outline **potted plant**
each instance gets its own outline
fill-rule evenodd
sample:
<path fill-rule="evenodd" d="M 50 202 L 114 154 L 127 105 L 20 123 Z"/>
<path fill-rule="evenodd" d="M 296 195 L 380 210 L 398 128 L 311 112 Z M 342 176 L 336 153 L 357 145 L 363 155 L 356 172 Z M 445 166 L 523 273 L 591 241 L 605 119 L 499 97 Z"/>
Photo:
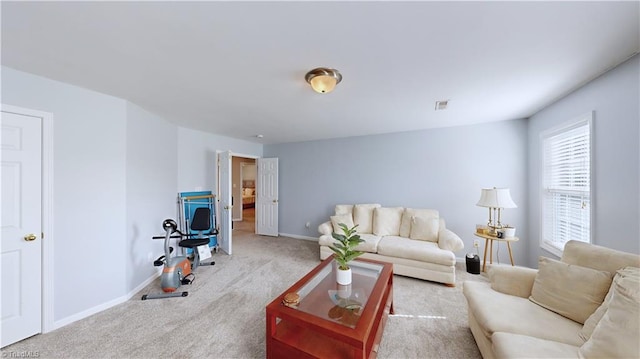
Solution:
<path fill-rule="evenodd" d="M 356 225 L 349 229 L 344 223 L 339 223 L 339 226 L 344 234 L 334 233 L 331 234 L 336 241 L 333 245 L 329 247 L 334 253 L 334 258 L 338 264 L 337 273 L 336 275 L 338 284 L 347 285 L 351 283 L 351 270 L 349 266 L 349 262 L 354 259 L 365 253 L 354 249 L 360 243 L 364 242 L 356 232 Z"/>

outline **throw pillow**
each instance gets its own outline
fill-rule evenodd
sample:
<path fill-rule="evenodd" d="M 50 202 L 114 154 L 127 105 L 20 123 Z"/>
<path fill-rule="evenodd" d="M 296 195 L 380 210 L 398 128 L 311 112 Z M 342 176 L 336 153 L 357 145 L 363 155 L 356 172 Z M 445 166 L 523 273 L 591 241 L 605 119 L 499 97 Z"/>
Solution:
<path fill-rule="evenodd" d="M 348 214 L 343 215 L 339 215 L 331 216 L 330 218 L 333 228 L 333 232 L 336 233 L 340 234 L 344 234 L 343 230 L 342 229 L 339 225 L 341 223 L 345 224 L 348 228 L 352 228 L 354 226 L 354 222 L 351 215 L 350 214 Z"/>
<path fill-rule="evenodd" d="M 428 217 L 432 217 L 439 218 L 439 213 L 437 210 L 429 209 L 422 209 L 406 208 L 403 214 L 401 223 L 400 232 L 401 237 L 410 238 L 411 225 L 413 221 L 413 216 Z"/>
<path fill-rule="evenodd" d="M 353 209 L 353 217 L 354 223 L 358 225 L 357 229 L 358 233 L 371 234 L 373 231 L 373 213 L 375 208 L 382 207 L 378 204 L 356 204 Z"/>
<path fill-rule="evenodd" d="M 580 332 L 580 337 L 586 341 L 590 338 L 595 328 L 602 318 L 608 309 L 615 286 L 616 283 L 626 277 L 632 276 L 640 279 L 640 268 L 636 267 L 625 267 L 625 268 L 618 270 L 615 275 L 611 286 L 602 304 L 598 308 L 585 322 L 583 327 Z"/>
<path fill-rule="evenodd" d="M 613 291 L 608 309 L 595 328 L 590 338 L 578 349 L 579 358 L 640 358 L 640 347 L 637 342 L 640 335 L 640 278 L 635 276 L 620 277 L 612 286 Z"/>
<path fill-rule="evenodd" d="M 601 304 L 611 284 L 612 274 L 607 272 L 565 263 L 545 257 L 539 257 L 539 269 L 533 284 L 530 300 L 535 303 L 545 308 L 582 324 Z"/>
<path fill-rule="evenodd" d="M 433 217 L 413 216 L 409 238 L 412 239 L 428 241 L 433 242 L 438 242 L 439 218 Z"/>
<path fill-rule="evenodd" d="M 404 208 L 400 207 L 389 208 L 382 207 L 374 209 L 373 228 L 373 234 L 380 236 L 398 236 L 399 234 L 401 219 Z"/>

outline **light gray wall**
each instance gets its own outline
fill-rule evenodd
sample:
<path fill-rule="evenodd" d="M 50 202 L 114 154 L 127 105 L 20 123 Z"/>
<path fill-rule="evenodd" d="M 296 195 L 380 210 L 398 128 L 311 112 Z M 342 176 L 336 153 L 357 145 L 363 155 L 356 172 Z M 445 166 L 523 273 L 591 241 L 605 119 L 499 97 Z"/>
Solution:
<path fill-rule="evenodd" d="M 128 291 L 124 279 L 127 266 L 125 221 L 126 215 L 125 199 L 126 193 L 126 104 L 124 100 L 11 69 L 2 66 L 2 103 L 53 113 L 53 236 L 49 237 L 53 242 L 54 318 L 56 322 L 124 295 Z"/>
<path fill-rule="evenodd" d="M 176 192 L 178 175 L 176 170 L 177 158 L 177 126 L 157 116 L 146 111 L 135 104 L 127 103 L 127 114 L 126 203 L 127 208 L 126 225 L 126 255 L 127 269 L 126 274 L 127 292 L 131 291 L 156 273 L 158 269 L 152 265 L 152 260 L 164 254 L 163 240 L 152 240 L 153 236 L 165 234 L 162 228 L 162 221 L 167 218 L 176 218 Z"/>
<path fill-rule="evenodd" d="M 166 218 L 175 218 L 177 214 L 176 198 L 178 190 L 213 189 L 216 183 L 215 150 L 231 150 L 258 156 L 262 154 L 262 145 L 249 142 L 176 127 L 160 117 L 124 100 L 75 86 L 19 71 L 2 66 L 2 103 L 53 113 L 53 233 L 46 237 L 53 242 L 53 307 L 54 327 L 63 326 L 126 300 L 142 285 L 156 274 L 149 256 L 154 258 L 162 254 L 162 241 L 153 241 L 150 237 L 162 233 L 161 222 Z"/>
<path fill-rule="evenodd" d="M 594 214 L 592 220 L 592 233 L 593 243 L 611 248 L 640 254 L 640 186 L 640 134 L 639 86 L 640 80 L 640 57 L 637 55 L 631 59 L 531 117 L 528 124 L 529 140 L 529 170 L 530 175 L 529 188 L 530 205 L 529 218 L 529 261 L 537 266 L 537 259 L 540 255 L 553 256 L 540 248 L 540 174 L 540 135 L 543 131 L 588 112 L 594 111 L 594 124 L 593 143 L 594 149 L 593 168 L 595 175 L 592 192 Z"/>
<path fill-rule="evenodd" d="M 265 145 L 264 157 L 279 157 L 280 233 L 317 237 L 317 226 L 329 218 L 336 203 L 379 203 L 385 206 L 396 206 L 438 209 L 450 228 L 463 239 L 466 248 L 455 254 L 460 257 L 473 250 L 475 224 L 486 223 L 488 215 L 487 209 L 475 206 L 480 196 L 480 189 L 488 187 L 509 187 L 518 208 L 505 210 L 502 221 L 514 225 L 523 233 L 527 234 L 527 129 L 526 120 L 515 120 L 480 125 L 445 128 L 391 134 L 272 145 Z M 520 264 L 527 258 L 525 246 L 516 243 L 513 247 L 515 260 Z M 506 262 L 509 258 L 505 248 L 500 253 L 501 262 Z M 311 222 L 311 229 L 304 228 L 307 221 Z"/>
<path fill-rule="evenodd" d="M 262 156 L 263 148 L 262 144 L 250 142 L 190 129 L 179 127 L 178 132 L 178 186 L 180 191 L 210 190 L 217 194 L 217 151 L 231 151 L 237 155 L 257 156 L 258 157 Z"/>

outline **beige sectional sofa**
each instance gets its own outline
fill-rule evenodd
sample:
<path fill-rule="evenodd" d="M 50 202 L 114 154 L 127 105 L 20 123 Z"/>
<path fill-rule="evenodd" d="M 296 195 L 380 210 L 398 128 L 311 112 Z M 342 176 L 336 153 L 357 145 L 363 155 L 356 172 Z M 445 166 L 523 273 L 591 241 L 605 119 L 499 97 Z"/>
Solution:
<path fill-rule="evenodd" d="M 538 269 L 504 266 L 491 266 L 487 272 L 491 283 L 464 281 L 463 291 L 468 303 L 469 325 L 483 358 L 640 358 L 639 330 L 640 312 L 640 256 L 571 240 L 566 244 L 561 261 L 540 257 Z"/>
<path fill-rule="evenodd" d="M 393 263 L 395 274 L 443 283 L 455 286 L 455 270 L 456 258 L 454 252 L 465 248 L 462 240 L 454 233 L 445 227 L 445 221 L 440 217 L 438 210 L 395 207 L 383 207 L 379 204 L 357 204 L 355 205 L 337 205 L 331 220 L 320 225 L 318 230 L 321 234 L 319 239 L 320 251 L 320 259 L 324 259 L 334 254 L 329 247 L 335 242 L 332 236 L 333 231 L 342 233 L 337 224 L 343 223 L 350 227 L 357 225 L 358 233 L 365 242 L 360 244 L 356 249 L 366 253 L 361 257 Z"/>

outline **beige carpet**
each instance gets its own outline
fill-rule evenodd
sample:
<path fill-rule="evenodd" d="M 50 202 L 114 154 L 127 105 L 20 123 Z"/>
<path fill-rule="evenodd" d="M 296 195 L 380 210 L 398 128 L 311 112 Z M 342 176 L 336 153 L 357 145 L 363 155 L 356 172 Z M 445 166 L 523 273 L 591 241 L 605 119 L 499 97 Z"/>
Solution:
<path fill-rule="evenodd" d="M 252 232 L 252 226 L 234 229 L 233 256 L 215 253 L 216 266 L 198 268 L 196 281 L 190 286 L 183 287 L 189 291 L 189 297 L 141 301 L 141 294 L 160 292 L 158 279 L 127 302 L 49 333 L 35 336 L 2 349 L 2 357 L 23 353 L 36 353 L 42 358 L 265 358 L 265 306 L 273 299 L 319 263 L 317 243 L 283 237 L 276 238 L 256 236 Z M 463 263 L 457 270 L 457 285 L 453 288 L 435 283 L 398 276 L 394 280 L 394 299 L 395 315 L 390 317 L 385 328 L 378 358 L 477 358 L 481 357 L 467 324 L 466 302 L 461 292 L 463 280 L 487 280 L 483 277 L 466 274 Z"/>

